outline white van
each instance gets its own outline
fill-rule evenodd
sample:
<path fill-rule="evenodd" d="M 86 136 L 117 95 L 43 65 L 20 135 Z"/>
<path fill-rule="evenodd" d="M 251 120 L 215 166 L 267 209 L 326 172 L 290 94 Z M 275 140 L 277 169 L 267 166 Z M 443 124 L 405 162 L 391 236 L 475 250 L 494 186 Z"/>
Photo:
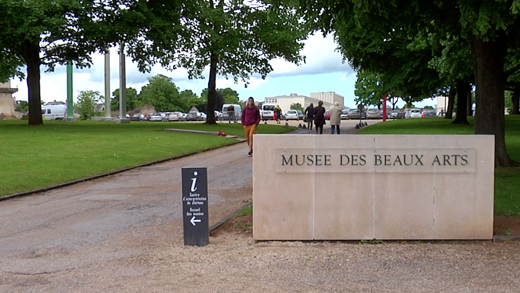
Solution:
<path fill-rule="evenodd" d="M 274 118 L 274 111 L 276 111 L 276 104 L 270 104 L 266 103 L 262 105 L 261 114 L 261 119 L 265 121 L 268 120 L 273 120 Z"/>
<path fill-rule="evenodd" d="M 222 108 L 222 112 L 219 120 L 226 121 L 227 121 L 229 116 L 228 111 L 229 106 L 233 105 L 234 107 L 235 116 L 237 120 L 240 120 L 241 118 L 242 113 L 241 106 L 237 104 L 224 104 Z"/>
<path fill-rule="evenodd" d="M 67 107 L 65 103 L 61 102 L 49 102 L 42 106 L 42 114 L 44 118 L 44 120 L 62 120 L 66 117 L 67 113 Z"/>

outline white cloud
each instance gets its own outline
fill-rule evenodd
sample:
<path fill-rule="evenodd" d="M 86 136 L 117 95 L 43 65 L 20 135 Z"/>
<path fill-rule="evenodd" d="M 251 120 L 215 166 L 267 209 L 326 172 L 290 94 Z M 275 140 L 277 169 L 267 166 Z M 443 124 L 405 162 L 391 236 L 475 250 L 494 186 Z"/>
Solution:
<path fill-rule="evenodd" d="M 302 54 L 306 56 L 307 63 L 300 66 L 278 59 L 270 61 L 274 71 L 264 80 L 257 75 L 251 76 L 247 89 L 244 88 L 244 83 L 240 81 L 235 85 L 233 78 L 227 79 L 218 76 L 217 83 L 217 88 L 231 87 L 238 91 L 245 90 L 249 93 L 253 90 L 263 88 L 277 77 L 311 75 L 327 73 L 345 72 L 345 78 L 351 77 L 354 73 L 348 64 L 342 63 L 341 55 L 335 51 L 336 46 L 331 35 L 325 38 L 321 34 L 310 36 L 306 42 Z M 207 79 L 197 80 L 189 80 L 186 69 L 178 69 L 174 71 L 169 71 L 157 65 L 153 67 L 149 73 L 142 73 L 138 71 L 136 64 L 132 63 L 130 58 L 126 58 L 126 79 L 127 87 L 132 87 L 138 90 L 147 83 L 147 79 L 155 75 L 160 74 L 171 77 L 180 90 L 190 89 L 199 95 L 203 89 L 207 87 L 207 81 L 208 69 L 204 73 Z M 104 55 L 94 53 L 92 67 L 83 69 L 73 69 L 74 78 L 73 94 L 75 100 L 79 92 L 85 90 L 95 90 L 104 95 Z M 60 66 L 52 73 L 41 72 L 41 96 L 43 101 L 61 100 L 65 101 L 67 97 L 66 67 Z M 112 48 L 110 54 L 110 93 L 119 87 L 119 57 L 117 48 Z M 11 84 L 20 90 L 14 96 L 19 100 L 27 100 L 27 88 L 25 80 L 21 82 L 17 79 L 13 79 Z M 279 89 L 280 94 L 284 93 L 286 89 Z"/>
<path fill-rule="evenodd" d="M 283 60 L 281 59 L 277 59 L 270 62 L 274 70 L 269 76 L 275 77 L 278 76 L 305 75 L 340 72 L 345 72 L 349 74 L 355 73 L 347 63 L 343 63 L 341 54 L 335 50 L 337 46 L 334 41 L 332 36 L 330 35 L 324 38 L 320 33 L 309 37 L 309 39 L 305 41 L 305 46 L 302 52 L 302 55 L 306 56 L 306 63 L 299 66 Z"/>

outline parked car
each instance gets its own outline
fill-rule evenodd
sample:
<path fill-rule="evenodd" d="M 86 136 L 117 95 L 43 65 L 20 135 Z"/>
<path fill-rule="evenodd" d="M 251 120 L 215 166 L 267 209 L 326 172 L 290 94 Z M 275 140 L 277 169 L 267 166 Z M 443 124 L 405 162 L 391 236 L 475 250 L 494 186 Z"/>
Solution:
<path fill-rule="evenodd" d="M 303 120 L 304 119 L 304 115 L 302 111 L 301 110 L 297 110 L 298 114 L 300 120 Z"/>
<path fill-rule="evenodd" d="M 412 109 L 408 112 L 410 113 L 408 118 L 421 118 L 422 114 L 420 109 Z"/>
<path fill-rule="evenodd" d="M 391 110 L 388 108 L 387 107 L 386 114 L 386 119 L 390 119 L 391 117 Z M 379 112 L 379 118 L 382 119 L 383 119 L 383 109 L 380 109 Z"/>
<path fill-rule="evenodd" d="M 299 120 L 299 116 L 297 110 L 289 110 L 285 115 L 285 120 Z"/>
<path fill-rule="evenodd" d="M 357 109 L 350 109 L 348 113 L 348 119 L 366 119 L 366 112 L 364 111 L 360 111 Z"/>
<path fill-rule="evenodd" d="M 341 114 L 340 116 L 342 120 L 348 119 L 349 115 L 348 117 L 348 113 L 350 109 L 346 108 L 348 109 L 343 109 Z"/>
<path fill-rule="evenodd" d="M 163 121 L 163 117 L 162 117 L 161 113 L 153 113 L 149 115 L 148 120 L 149 121 L 161 121 L 161 122 Z"/>
<path fill-rule="evenodd" d="M 202 113 L 197 111 L 189 111 L 191 112 L 187 113 L 185 120 L 188 121 L 200 121 L 204 120 Z"/>
<path fill-rule="evenodd" d="M 437 115 L 435 111 L 436 110 L 429 109 L 431 110 L 426 110 L 424 111 L 425 117 L 436 117 Z"/>
<path fill-rule="evenodd" d="M 366 115 L 367 119 L 379 119 L 380 117 L 380 110 L 376 108 L 369 108 L 368 110 L 367 108 Z"/>
<path fill-rule="evenodd" d="M 401 119 L 405 118 L 405 112 L 400 110 L 392 110 L 391 113 L 391 118 L 394 119 Z"/>
<path fill-rule="evenodd" d="M 169 116 L 168 117 L 168 121 L 180 121 L 182 116 L 182 113 L 180 112 L 171 112 Z"/>
<path fill-rule="evenodd" d="M 137 113 L 133 114 L 130 118 L 130 121 L 140 121 L 140 116 L 143 114 Z"/>

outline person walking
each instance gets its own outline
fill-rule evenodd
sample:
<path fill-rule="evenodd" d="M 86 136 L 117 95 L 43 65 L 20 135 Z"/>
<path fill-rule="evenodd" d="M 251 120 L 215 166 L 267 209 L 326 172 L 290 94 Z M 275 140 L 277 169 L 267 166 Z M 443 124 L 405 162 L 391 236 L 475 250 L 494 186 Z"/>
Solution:
<path fill-rule="evenodd" d="M 307 118 L 307 128 L 310 130 L 312 130 L 313 127 L 314 111 L 313 103 L 311 103 L 305 110 L 305 114 Z"/>
<path fill-rule="evenodd" d="M 281 116 L 281 108 L 278 104 L 275 109 L 276 119 L 275 119 L 278 125 L 279 124 L 282 122 L 280 122 Z"/>
<path fill-rule="evenodd" d="M 235 110 L 233 105 L 230 105 L 228 108 L 228 120 L 230 124 L 233 119 L 234 123 L 238 122 L 236 120 Z"/>
<path fill-rule="evenodd" d="M 248 156 L 251 157 L 253 153 L 253 135 L 255 134 L 257 126 L 260 122 L 261 118 L 259 109 L 256 107 L 253 96 L 248 98 L 247 104 L 244 108 L 242 112 L 241 118 L 241 122 L 244 130 L 249 149 Z"/>
<path fill-rule="evenodd" d="M 313 111 L 314 115 L 314 121 L 316 134 L 323 134 L 323 126 L 325 123 L 325 118 L 324 116 L 325 110 L 322 105 L 323 105 L 323 102 L 319 100 L 317 108 L 316 106 Z"/>
<path fill-rule="evenodd" d="M 339 134 L 340 134 L 341 115 L 341 111 L 339 108 L 339 104 L 338 102 L 334 102 L 334 105 L 330 111 L 330 120 L 331 130 L 331 134 L 334 134 L 336 128 L 336 133 Z"/>

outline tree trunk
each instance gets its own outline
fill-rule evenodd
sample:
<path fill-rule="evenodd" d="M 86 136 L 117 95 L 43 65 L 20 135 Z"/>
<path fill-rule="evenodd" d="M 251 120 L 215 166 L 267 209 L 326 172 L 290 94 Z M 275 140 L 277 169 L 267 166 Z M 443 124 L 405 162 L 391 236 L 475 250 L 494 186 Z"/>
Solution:
<path fill-rule="evenodd" d="M 467 118 L 467 99 L 468 95 L 467 94 L 470 90 L 470 85 L 467 83 L 458 81 L 457 84 L 456 88 L 457 94 L 457 107 L 455 120 L 451 123 L 456 124 L 469 124 Z"/>
<path fill-rule="evenodd" d="M 218 55 L 212 50 L 210 58 L 210 68 L 208 85 L 208 89 L 207 112 L 207 117 L 206 124 L 216 124 L 216 121 L 214 113 L 215 109 L 216 91 L 216 76 L 218 59 Z"/>
<path fill-rule="evenodd" d="M 445 119 L 450 119 L 450 121 L 453 117 L 454 103 L 457 92 L 456 88 L 455 86 L 451 86 L 449 91 L 449 95 L 447 108 L 446 110 Z"/>
<path fill-rule="evenodd" d="M 28 102 L 29 111 L 28 124 L 31 125 L 38 125 L 43 124 L 43 121 L 41 109 L 40 77 L 40 68 L 41 60 L 39 56 L 40 50 L 39 41 L 37 40 L 33 42 L 26 40 L 22 43 L 22 55 L 26 63 L 27 69 Z"/>
<path fill-rule="evenodd" d="M 504 108 L 505 104 L 504 93 L 505 78 L 504 77 L 504 58 L 506 50 L 505 41 L 505 33 L 501 30 L 499 37 L 494 41 L 485 42 L 481 39 L 473 38 L 471 45 L 472 52 L 476 85 L 476 105 L 475 128 L 475 134 L 489 134 L 495 136 L 495 167 L 507 167 L 515 165 L 508 155 L 505 142 L 505 125 Z"/>
<path fill-rule="evenodd" d="M 511 97 L 513 106 L 512 113 L 512 114 L 516 115 L 520 114 L 520 109 L 519 111 L 520 103 L 520 87 L 516 87 L 512 93 Z"/>

